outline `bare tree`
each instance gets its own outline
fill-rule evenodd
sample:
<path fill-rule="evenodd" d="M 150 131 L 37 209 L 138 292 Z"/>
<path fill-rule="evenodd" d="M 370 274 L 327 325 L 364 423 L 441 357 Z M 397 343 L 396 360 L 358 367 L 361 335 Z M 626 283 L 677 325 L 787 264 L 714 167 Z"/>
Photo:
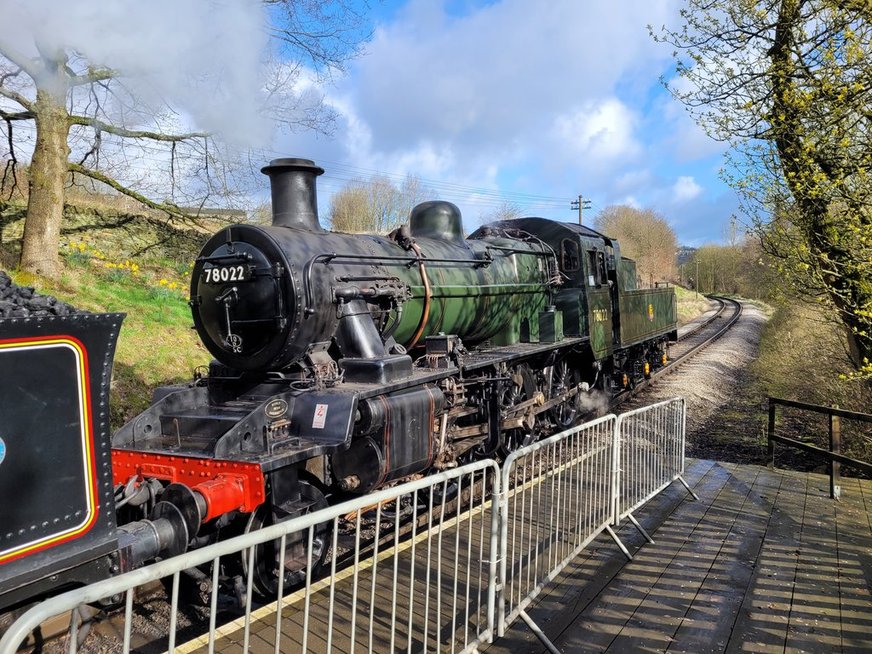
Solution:
<path fill-rule="evenodd" d="M 407 221 L 412 208 L 425 199 L 432 199 L 432 194 L 423 186 L 418 178 L 413 176 L 407 176 L 401 186 L 397 187 L 387 176 L 375 176 L 368 180 L 356 179 L 334 195 L 331 201 L 330 216 L 331 225 L 334 230 L 350 233 L 385 233 Z"/>
<path fill-rule="evenodd" d="M 491 222 L 517 219 L 523 217 L 524 213 L 522 208 L 518 205 L 509 201 L 505 201 L 498 207 L 491 211 L 482 213 L 479 218 L 479 224 L 483 225 Z"/>
<path fill-rule="evenodd" d="M 131 89 L 124 71 L 113 67 L 113 62 L 87 58 L 77 47 L 62 40 L 23 39 L 7 30 L 0 34 L 0 135 L 6 150 L 0 154 L 5 161 L 0 188 L 15 188 L 20 165 L 29 161 L 28 202 L 20 261 L 21 269 L 52 278 L 60 273 L 59 244 L 66 186 L 78 177 L 91 180 L 173 217 L 187 217 L 182 205 L 201 206 L 209 197 L 238 189 L 241 161 L 208 132 L 184 128 L 191 121 L 161 101 L 146 101 Z M 314 87 L 296 88 L 304 65 L 321 74 L 340 69 L 347 59 L 357 54 L 361 41 L 366 38 L 359 6 L 346 2 L 324 3 L 307 0 L 264 0 L 272 31 L 281 48 L 283 60 L 275 63 L 265 85 L 264 115 L 291 129 L 329 129 L 330 114 Z"/>
<path fill-rule="evenodd" d="M 610 237 L 618 240 L 622 255 L 636 260 L 638 273 L 645 282 L 675 279 L 675 258 L 678 247 L 675 233 L 664 218 L 651 209 L 642 210 L 623 205 L 616 205 L 604 208 L 594 219 L 595 228 Z"/>

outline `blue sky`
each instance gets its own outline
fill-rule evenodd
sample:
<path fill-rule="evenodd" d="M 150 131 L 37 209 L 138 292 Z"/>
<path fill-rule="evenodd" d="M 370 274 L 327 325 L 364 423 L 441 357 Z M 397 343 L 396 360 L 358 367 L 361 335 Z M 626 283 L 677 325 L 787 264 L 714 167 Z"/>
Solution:
<path fill-rule="evenodd" d="M 660 85 L 659 78 L 672 70 L 671 49 L 651 40 L 646 25 L 677 24 L 677 0 L 495 0 L 415 0 L 373 3 L 370 8 L 375 33 L 364 54 L 349 66 L 348 74 L 326 89 L 328 102 L 339 116 L 334 135 L 286 134 L 273 144 L 274 151 L 312 158 L 328 171 L 319 183 L 321 212 L 326 214 L 330 195 L 352 177 L 382 173 L 399 180 L 408 173 L 420 177 L 438 196 L 457 203 L 470 230 L 505 200 L 520 206 L 525 213 L 568 221 L 576 217 L 568 204 L 580 194 L 591 200 L 590 218 L 604 207 L 619 203 L 657 210 L 670 222 L 682 244 L 695 245 L 722 240 L 724 227 L 738 207 L 734 193 L 718 179 L 725 146 L 708 138 Z"/>
<path fill-rule="evenodd" d="M 737 209 L 736 195 L 718 179 L 725 147 L 707 137 L 658 81 L 674 69 L 670 48 L 653 41 L 646 26 L 678 25 L 679 0 L 361 0 L 374 32 L 363 53 L 327 86 L 285 62 L 263 63 L 268 44 L 265 10 L 260 0 L 114 0 L 79 0 L 58 5 L 55 0 L 0 0 L 0 41 L 34 53 L 34 40 L 73 47 L 90 61 L 119 69 L 138 102 L 135 118 L 184 131 L 205 129 L 219 135 L 234 151 L 254 152 L 243 160 L 258 164 L 276 156 L 300 156 L 313 159 L 328 171 L 319 181 L 319 204 L 324 222 L 332 195 L 351 179 L 383 174 L 401 183 L 407 174 L 419 177 L 438 197 L 456 202 L 470 231 L 505 202 L 516 205 L 526 214 L 562 220 L 576 220 L 569 203 L 580 194 L 591 201 L 588 220 L 608 205 L 623 204 L 656 210 L 669 221 L 683 245 L 722 241 L 725 226 Z M 318 93 L 337 116 L 333 135 L 272 130 L 264 111 L 297 116 Z M 112 170 L 127 171 L 133 181 L 149 180 L 157 198 L 167 189 L 167 153 L 144 145 L 136 157 L 128 157 Z M 267 196 L 266 181 L 258 176 L 254 202 Z M 18 144 L 25 159 L 31 139 Z M 73 145 L 74 151 L 91 146 L 86 142 Z"/>

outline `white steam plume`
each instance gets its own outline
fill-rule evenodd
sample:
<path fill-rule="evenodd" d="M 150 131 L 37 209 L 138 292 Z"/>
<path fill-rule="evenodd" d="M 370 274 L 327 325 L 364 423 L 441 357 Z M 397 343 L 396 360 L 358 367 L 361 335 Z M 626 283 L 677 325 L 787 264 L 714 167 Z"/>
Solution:
<path fill-rule="evenodd" d="M 266 13 L 258 0 L 94 0 L 0 0 L 0 49 L 11 47 L 27 56 L 35 56 L 37 42 L 44 50 L 62 48 L 78 53 L 91 65 L 119 70 L 119 78 L 138 100 L 158 113 L 170 105 L 187 128 L 208 131 L 238 145 L 263 145 L 270 136 L 270 127 L 263 119 L 262 112 L 264 63 L 267 53 Z"/>

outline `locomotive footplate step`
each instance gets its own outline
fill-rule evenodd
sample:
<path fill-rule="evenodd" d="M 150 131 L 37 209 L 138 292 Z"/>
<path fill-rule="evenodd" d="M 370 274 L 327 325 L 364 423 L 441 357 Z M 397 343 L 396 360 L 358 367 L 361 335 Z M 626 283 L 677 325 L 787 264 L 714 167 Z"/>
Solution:
<path fill-rule="evenodd" d="M 212 439 L 217 438 L 239 423 L 240 419 L 248 415 L 249 411 L 244 409 L 221 407 L 200 406 L 192 408 L 184 412 L 160 415 L 161 433 L 167 437 L 174 438 L 180 435 Z"/>

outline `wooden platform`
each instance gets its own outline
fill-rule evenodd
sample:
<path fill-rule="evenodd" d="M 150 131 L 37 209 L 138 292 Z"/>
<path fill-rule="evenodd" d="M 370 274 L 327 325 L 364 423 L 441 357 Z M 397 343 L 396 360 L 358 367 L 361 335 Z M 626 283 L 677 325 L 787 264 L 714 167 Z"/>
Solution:
<path fill-rule="evenodd" d="M 872 482 L 844 478 L 841 501 L 830 500 L 827 476 L 705 461 L 690 461 L 686 478 L 702 500 L 697 502 L 675 484 L 636 513 L 657 543 L 647 545 L 632 525 L 624 525 L 619 533 L 636 557 L 628 563 L 607 537 L 601 537 L 561 575 L 528 613 L 563 653 L 684 652 L 698 654 L 713 652 L 872 652 Z M 520 620 L 496 643 L 483 649 L 489 654 L 547 652 Z"/>

